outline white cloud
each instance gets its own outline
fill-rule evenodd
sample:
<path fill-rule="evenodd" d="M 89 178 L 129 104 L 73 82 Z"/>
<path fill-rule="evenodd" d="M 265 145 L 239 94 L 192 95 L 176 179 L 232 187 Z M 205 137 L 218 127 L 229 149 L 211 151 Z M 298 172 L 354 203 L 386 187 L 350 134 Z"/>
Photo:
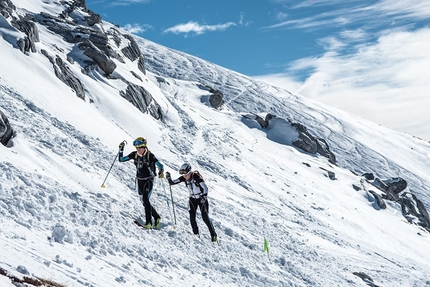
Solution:
<path fill-rule="evenodd" d="M 236 24 L 232 22 L 224 23 L 226 24 L 210 25 L 202 25 L 196 22 L 190 21 L 190 22 L 183 24 L 179 24 L 177 25 L 164 30 L 164 33 L 170 33 L 179 34 L 183 33 L 185 34 L 194 33 L 197 35 L 203 34 L 209 31 L 211 32 L 214 31 L 221 31 L 225 30 L 229 27 L 232 26 L 236 26 Z"/>
<path fill-rule="evenodd" d="M 111 2 L 113 3 L 109 3 L 110 6 L 126 6 L 136 4 L 145 4 L 150 2 L 150 0 L 119 0 L 115 1 Z"/>
<path fill-rule="evenodd" d="M 307 97 L 343 110 L 388 127 L 415 135 L 430 140 L 430 132 L 428 128 L 430 124 L 430 83 L 428 75 L 428 68 L 430 64 L 430 48 L 430 28 L 424 28 L 414 32 L 402 31 L 385 31 L 376 43 L 357 46 L 354 53 L 343 55 L 330 50 L 320 57 L 305 58 L 294 62 L 288 70 L 290 74 L 278 74 L 270 81 L 272 75 L 265 75 L 266 80 Z M 298 89 L 299 83 L 290 75 L 301 70 L 315 70 Z"/>
<path fill-rule="evenodd" d="M 147 24 L 142 25 L 137 23 L 133 23 L 135 24 L 127 24 L 124 26 L 120 28 L 122 28 L 127 31 L 133 34 L 140 34 L 145 32 L 149 29 L 153 29 L 153 27 L 151 25 Z"/>

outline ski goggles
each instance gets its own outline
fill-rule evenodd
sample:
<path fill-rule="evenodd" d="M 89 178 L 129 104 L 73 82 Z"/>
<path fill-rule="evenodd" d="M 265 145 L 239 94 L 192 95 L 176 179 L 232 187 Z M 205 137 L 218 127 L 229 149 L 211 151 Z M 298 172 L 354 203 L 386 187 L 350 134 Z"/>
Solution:
<path fill-rule="evenodd" d="M 136 148 L 145 147 L 146 147 L 146 142 L 141 140 L 135 140 L 133 143 L 133 144 Z"/>
<path fill-rule="evenodd" d="M 179 170 L 179 174 L 184 175 L 188 173 L 186 170 Z"/>

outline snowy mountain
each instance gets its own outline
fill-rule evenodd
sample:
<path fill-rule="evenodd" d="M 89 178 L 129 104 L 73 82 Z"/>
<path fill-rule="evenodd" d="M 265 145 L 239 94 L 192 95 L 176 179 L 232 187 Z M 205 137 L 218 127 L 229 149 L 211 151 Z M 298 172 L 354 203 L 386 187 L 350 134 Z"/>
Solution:
<path fill-rule="evenodd" d="M 430 286 L 430 252 L 428 216 L 430 205 L 430 143 L 383 127 L 208 62 L 131 35 L 116 26 L 101 20 L 100 16 L 86 8 L 84 1 L 4 0 L 0 2 L 0 97 L 0 110 L 6 116 L 16 135 L 5 145 L 0 145 L 0 271 L 0 286 L 14 286 L 9 277 L 43 279 L 70 286 Z M 151 200 L 162 216 L 161 230 L 142 230 L 132 222 L 144 212 L 136 192 L 134 164 L 117 162 L 118 144 L 126 139 L 125 152 L 133 151 L 132 141 L 141 135 L 147 139 L 149 148 L 176 179 L 181 163 L 188 162 L 203 174 L 209 188 L 210 215 L 219 239 L 219 244 L 210 242 L 209 233 L 202 220 L 198 218 L 201 237 L 192 235 L 188 217 L 188 192 L 183 185 L 169 186 L 166 180 L 157 178 Z M 336 159 L 300 149 L 297 143 L 330 151 Z M 213 108 L 213 99 L 221 95 L 222 106 Z"/>

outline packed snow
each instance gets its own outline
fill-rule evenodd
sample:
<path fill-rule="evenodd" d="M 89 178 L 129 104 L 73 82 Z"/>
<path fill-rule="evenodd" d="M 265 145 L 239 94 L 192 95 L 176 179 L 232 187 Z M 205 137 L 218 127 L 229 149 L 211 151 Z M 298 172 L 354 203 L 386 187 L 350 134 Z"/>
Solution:
<path fill-rule="evenodd" d="M 418 225 L 408 223 L 402 215 L 399 204 L 387 201 L 387 209 L 379 209 L 361 174 L 371 172 L 381 178 L 400 177 L 409 181 L 406 191 L 414 193 L 430 209 L 430 143 L 383 127 L 183 53 L 166 48 L 141 38 L 135 38 L 146 57 L 146 75 L 140 72 L 141 82 L 128 71 L 138 71 L 136 62 L 117 63 L 116 74 L 146 88 L 159 104 L 165 116 L 164 123 L 142 113 L 118 93 L 125 88 L 121 80 L 106 77 L 97 69 L 88 75 L 82 74 L 80 63 L 69 64 L 85 87 L 88 99 L 82 100 L 67 86 L 56 78 L 50 62 L 40 52 L 41 48 L 65 58 L 73 47 L 40 25 L 40 42 L 36 43 L 38 52 L 24 54 L 9 42 L 19 34 L 0 14 L 0 97 L 0 108 L 8 117 L 17 134 L 8 148 L 0 144 L 0 268 L 17 277 L 28 276 L 49 279 L 67 286 L 366 286 L 430 286 L 430 234 Z M 200 238 L 192 234 L 188 216 L 188 193 L 184 185 L 169 186 L 165 179 L 156 179 L 151 201 L 162 217 L 160 230 L 142 230 L 132 222 L 144 212 L 137 194 L 135 183 L 135 168 L 131 162 L 121 163 L 116 160 L 119 142 L 126 140 L 125 153 L 133 151 L 132 141 L 139 136 L 145 137 L 151 150 L 174 178 L 179 177 L 178 168 L 186 161 L 202 173 L 209 188 L 210 217 L 218 234 L 219 244 L 211 242 L 208 230 L 199 216 Z M 290 145 L 298 135 L 290 128 L 289 120 L 303 124 L 316 136 L 326 139 L 339 164 L 330 164 L 326 158 L 306 153 Z M 12 0 L 15 6 L 34 12 L 47 11 L 54 14 L 61 10 L 56 1 Z M 226 102 L 219 111 L 210 106 L 207 85 L 223 92 Z M 269 112 L 277 116 L 265 130 L 248 118 L 252 114 L 264 115 Z M 13 286 L 6 277 L 0 276 L 0 286 Z M 356 274 L 367 274 L 374 282 L 362 279 Z M 329 178 L 327 171 L 335 172 L 335 181 Z M 114 25 L 104 22 L 103 29 L 108 30 Z M 270 249 L 264 251 L 265 237 Z M 359 191 L 353 185 L 363 186 Z"/>

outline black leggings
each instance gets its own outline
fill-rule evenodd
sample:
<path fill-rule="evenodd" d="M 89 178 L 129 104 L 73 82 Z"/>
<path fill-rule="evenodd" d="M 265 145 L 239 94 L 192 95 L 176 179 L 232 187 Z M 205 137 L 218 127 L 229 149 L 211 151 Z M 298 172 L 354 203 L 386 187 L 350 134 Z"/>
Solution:
<path fill-rule="evenodd" d="M 145 224 L 152 224 L 152 217 L 154 217 L 154 221 L 155 220 L 160 217 L 156 210 L 155 209 L 150 203 L 149 199 L 151 195 L 153 187 L 153 181 L 155 181 L 151 178 L 149 179 L 138 179 L 138 191 L 145 209 L 145 218 L 146 220 Z"/>
<path fill-rule="evenodd" d="M 209 230 L 212 237 L 217 235 L 211 221 L 209 217 L 209 206 L 207 198 L 202 204 L 202 199 L 200 198 L 191 198 L 190 196 L 189 201 L 189 208 L 190 222 L 194 234 L 199 234 L 199 231 L 196 220 L 196 216 L 197 208 L 199 207 L 201 212 L 202 218 Z"/>

